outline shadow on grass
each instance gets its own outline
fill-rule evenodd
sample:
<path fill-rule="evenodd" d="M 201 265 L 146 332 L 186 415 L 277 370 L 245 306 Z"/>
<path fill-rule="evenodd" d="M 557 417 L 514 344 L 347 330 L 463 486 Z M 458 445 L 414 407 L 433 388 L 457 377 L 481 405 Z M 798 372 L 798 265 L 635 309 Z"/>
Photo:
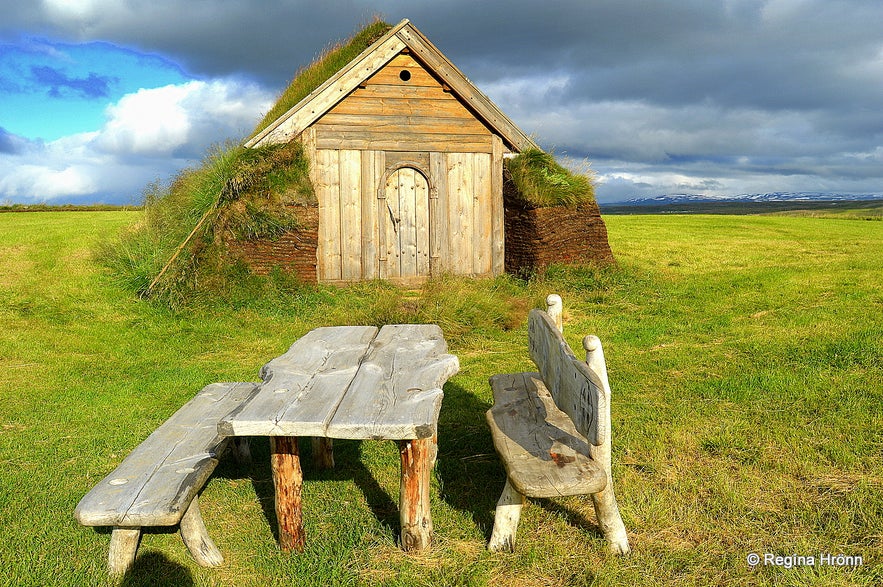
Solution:
<path fill-rule="evenodd" d="M 448 382 L 444 388 L 445 396 L 438 426 L 439 451 L 436 475 L 440 485 L 442 499 L 450 506 L 469 515 L 485 536 L 489 538 L 493 523 L 493 514 L 497 499 L 505 484 L 505 473 L 494 449 L 490 431 L 485 419 L 485 412 L 491 407 L 459 384 Z"/>
<path fill-rule="evenodd" d="M 550 513 L 563 517 L 568 524 L 596 537 L 603 539 L 604 535 L 602 531 L 594 519 L 586 518 L 584 515 L 550 499 L 536 499 L 530 500 Z M 591 495 L 579 496 L 586 500 L 591 501 Z"/>
<path fill-rule="evenodd" d="M 438 457 L 435 472 L 441 499 L 451 507 L 469 515 L 486 539 L 490 537 L 496 503 L 505 483 L 505 472 L 497 456 L 485 418 L 485 413 L 491 406 L 460 385 L 449 381 L 444 388 L 445 395 L 438 425 Z M 361 441 L 334 440 L 336 468 L 328 470 L 317 470 L 312 463 L 309 439 L 298 439 L 304 477 L 313 480 L 352 480 L 363 494 L 372 513 L 381 524 L 392 529 L 397 540 L 400 532 L 398 495 L 392 496 L 379 484 L 372 473 L 361 461 L 360 448 Z M 224 478 L 250 478 L 264 515 L 278 542 L 278 525 L 275 511 L 274 490 L 270 468 L 269 443 L 265 437 L 251 438 L 252 463 L 250 467 L 238 465 L 229 456 L 224 458 L 214 474 Z M 582 526 L 591 526 L 578 514 L 561 509 L 572 520 Z"/>
<path fill-rule="evenodd" d="M 149 552 L 137 557 L 131 569 L 125 573 L 119 584 L 124 587 L 131 587 L 164 585 L 186 587 L 194 585 L 193 577 L 187 568 L 166 558 L 161 552 Z"/>
<path fill-rule="evenodd" d="M 371 472 L 361 461 L 360 446 L 363 441 L 345 440 L 334 440 L 335 469 L 318 469 L 312 464 L 311 446 L 309 438 L 298 438 L 298 445 L 304 478 L 315 481 L 353 481 L 363 494 L 373 515 L 383 525 L 392 529 L 397 537 L 400 532 L 399 505 L 377 481 Z M 251 466 L 237 465 L 233 459 L 225 459 L 215 472 L 217 476 L 231 479 L 245 476 L 249 477 L 262 508 L 262 512 L 270 527 L 275 540 L 279 541 L 277 516 L 275 510 L 275 494 L 270 463 L 269 439 L 263 437 L 250 438 L 252 461 Z M 303 516 L 309 516 L 309 511 L 305 508 Z"/>

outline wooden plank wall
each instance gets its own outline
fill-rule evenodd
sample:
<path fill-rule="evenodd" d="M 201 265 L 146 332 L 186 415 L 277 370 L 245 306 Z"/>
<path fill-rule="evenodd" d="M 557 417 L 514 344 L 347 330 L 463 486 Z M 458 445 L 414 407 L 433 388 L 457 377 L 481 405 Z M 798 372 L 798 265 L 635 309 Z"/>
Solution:
<path fill-rule="evenodd" d="M 487 153 L 429 153 L 429 170 L 421 170 L 434 188 L 430 195 L 415 178 L 412 171 L 402 172 L 402 177 L 413 177 L 408 184 L 418 190 L 412 195 L 428 206 L 428 228 L 425 224 L 426 212 L 420 212 L 415 227 L 411 208 L 399 209 L 404 205 L 415 207 L 417 202 L 401 201 L 395 185 L 379 191 L 379 183 L 393 177 L 384 169 L 387 153 L 380 151 L 362 151 L 351 149 L 316 149 L 315 162 L 316 193 L 319 203 L 319 243 L 317 253 L 317 274 L 320 281 L 329 282 L 379 278 L 394 279 L 407 276 L 414 270 L 397 253 L 398 237 L 389 214 L 404 220 L 401 230 L 407 230 L 424 245 L 417 246 L 420 256 L 416 270 L 419 275 L 450 273 L 461 275 L 489 276 L 498 275 L 503 272 L 503 210 L 501 188 L 502 159 Z M 428 259 L 422 254 L 428 246 Z"/>
<path fill-rule="evenodd" d="M 349 149 L 317 149 L 315 157 L 315 178 L 316 194 L 319 206 L 319 232 L 317 254 L 317 277 L 320 282 L 349 281 L 378 278 L 378 210 L 376 186 L 383 174 L 384 162 L 384 153 Z"/>
<path fill-rule="evenodd" d="M 495 209 L 490 178 L 492 163 L 490 154 L 480 153 L 444 153 L 436 156 L 443 161 L 437 164 L 439 171 L 443 171 L 446 190 L 444 202 L 440 193 L 439 216 L 436 226 L 441 232 L 441 253 L 443 271 L 460 275 L 493 276 L 493 214 Z"/>

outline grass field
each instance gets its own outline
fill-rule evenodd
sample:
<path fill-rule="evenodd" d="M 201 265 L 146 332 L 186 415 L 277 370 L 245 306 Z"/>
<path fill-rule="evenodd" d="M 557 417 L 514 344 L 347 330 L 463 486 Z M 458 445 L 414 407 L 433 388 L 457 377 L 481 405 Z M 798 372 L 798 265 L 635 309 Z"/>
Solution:
<path fill-rule="evenodd" d="M 883 220 L 883 200 L 857 200 L 819 201 L 793 200 L 757 202 L 732 201 L 694 202 L 673 204 L 639 205 L 601 204 L 602 213 L 606 215 L 692 214 L 717 214 L 732 215 L 769 214 L 810 217 L 873 220 Z"/>
<path fill-rule="evenodd" d="M 109 533 L 78 526 L 72 515 L 77 501 L 190 396 L 209 382 L 255 380 L 260 366 L 309 329 L 325 324 L 433 321 L 441 325 L 462 369 L 446 386 L 439 431 L 440 453 L 431 491 L 436 543 L 426 554 L 406 555 L 397 547 L 398 457 L 393 442 L 337 442 L 335 471 L 316 472 L 306 463 L 304 497 L 308 547 L 303 554 L 281 555 L 273 537 L 272 491 L 266 442 L 255 441 L 252 467 L 222 462 L 201 498 L 204 519 L 227 562 L 216 570 L 196 567 L 175 533 L 148 532 L 126 585 L 881 585 L 883 577 L 883 222 L 770 216 L 607 216 L 617 269 L 554 269 L 528 283 L 504 277 L 493 281 L 446 280 L 406 297 L 388 285 L 290 290 L 268 302 L 246 300 L 174 313 L 134 299 L 105 276 L 93 257 L 98 243 L 136 219 L 138 212 L 0 213 L 0 585 L 104 585 Z M 526 351 L 525 317 L 550 292 L 561 293 L 565 303 L 565 334 L 574 349 L 587 332 L 601 336 L 613 387 L 613 465 L 618 499 L 634 552 L 628 559 L 608 556 L 588 498 L 531 501 L 523 515 L 515 554 L 491 554 L 484 550 L 503 477 L 483 416 L 491 401 L 487 378 L 495 373 L 532 369 Z M 815 557 L 815 566 L 785 564 L 748 566 L 748 554 Z M 822 554 L 861 557 L 861 565 L 847 567 L 822 564 Z"/>

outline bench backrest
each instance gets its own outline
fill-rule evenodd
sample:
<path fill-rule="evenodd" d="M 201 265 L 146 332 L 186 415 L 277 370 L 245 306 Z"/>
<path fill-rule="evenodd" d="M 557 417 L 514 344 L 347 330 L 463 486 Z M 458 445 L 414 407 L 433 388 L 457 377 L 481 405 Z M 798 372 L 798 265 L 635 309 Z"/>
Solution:
<path fill-rule="evenodd" d="M 535 309 L 530 312 L 528 322 L 529 352 L 557 406 L 570 417 L 576 428 L 593 445 L 600 446 L 609 435 L 609 423 L 604 414 L 608 413 L 609 393 L 605 384 L 606 374 L 596 373 L 587 363 L 577 359 L 551 317 L 546 312 Z"/>

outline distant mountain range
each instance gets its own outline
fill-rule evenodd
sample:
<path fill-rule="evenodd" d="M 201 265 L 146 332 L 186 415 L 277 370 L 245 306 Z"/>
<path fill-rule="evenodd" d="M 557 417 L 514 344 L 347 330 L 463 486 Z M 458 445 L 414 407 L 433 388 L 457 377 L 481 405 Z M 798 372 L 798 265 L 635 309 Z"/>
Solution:
<path fill-rule="evenodd" d="M 636 198 L 609 204 L 615 206 L 663 206 L 667 205 L 736 202 L 791 202 L 854 201 L 883 200 L 883 193 L 871 194 L 846 194 L 823 192 L 773 192 L 762 194 L 744 194 L 732 196 L 721 196 L 690 194 L 680 194 L 664 195 L 647 198 Z"/>

